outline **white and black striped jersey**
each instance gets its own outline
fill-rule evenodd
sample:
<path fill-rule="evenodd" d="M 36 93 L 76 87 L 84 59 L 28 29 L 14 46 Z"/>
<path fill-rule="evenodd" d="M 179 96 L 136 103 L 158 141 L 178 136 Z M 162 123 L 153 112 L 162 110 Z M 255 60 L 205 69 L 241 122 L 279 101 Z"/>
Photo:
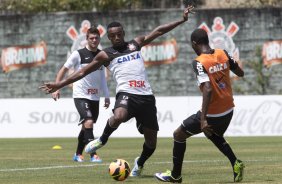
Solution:
<path fill-rule="evenodd" d="M 99 101 L 101 95 L 102 96 L 109 97 L 109 93 L 105 76 L 104 66 L 103 66 L 99 69 L 89 74 L 83 78 L 73 83 L 73 98 L 85 98 L 91 100 Z M 74 51 L 70 56 L 64 65 L 64 67 L 68 68 L 69 69 L 73 68 L 75 72 L 76 71 L 82 68 L 90 63 L 93 59 L 100 51 L 99 49 L 95 52 L 88 50 L 85 46 L 85 48 Z"/>
<path fill-rule="evenodd" d="M 133 94 L 144 95 L 153 95 L 152 90 L 147 78 L 147 74 L 145 68 L 143 59 L 140 52 L 141 48 L 135 40 L 130 40 L 132 41 L 127 42 L 123 48 L 118 48 L 110 47 L 103 50 L 107 54 L 111 61 L 107 67 L 112 73 L 115 80 L 117 84 L 116 89 L 116 93 L 121 92 L 125 92 Z"/>

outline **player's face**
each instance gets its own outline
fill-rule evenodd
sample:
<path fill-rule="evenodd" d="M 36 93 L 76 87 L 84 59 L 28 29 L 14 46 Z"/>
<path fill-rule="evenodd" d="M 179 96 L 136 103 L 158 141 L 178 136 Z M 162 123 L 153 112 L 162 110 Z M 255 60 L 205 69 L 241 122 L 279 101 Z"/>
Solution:
<path fill-rule="evenodd" d="M 124 38 L 125 34 L 122 27 L 111 27 L 113 28 L 109 28 L 108 31 L 108 38 L 111 42 L 113 46 L 122 46 L 124 43 Z"/>
<path fill-rule="evenodd" d="M 90 48 L 95 49 L 93 48 L 97 48 L 100 42 L 100 36 L 97 34 L 91 34 L 91 33 L 88 35 L 87 42 Z"/>
<path fill-rule="evenodd" d="M 196 54 L 199 55 L 202 53 L 200 52 L 198 47 L 197 44 L 196 44 L 192 42 L 192 47 Z"/>

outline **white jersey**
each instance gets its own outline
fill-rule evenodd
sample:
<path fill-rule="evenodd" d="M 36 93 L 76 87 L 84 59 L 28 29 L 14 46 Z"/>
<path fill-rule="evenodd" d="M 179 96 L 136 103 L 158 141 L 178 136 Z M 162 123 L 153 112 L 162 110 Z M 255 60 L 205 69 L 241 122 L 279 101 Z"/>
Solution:
<path fill-rule="evenodd" d="M 73 98 L 83 98 L 96 101 L 99 101 L 101 95 L 102 96 L 109 97 L 109 93 L 105 76 L 104 66 L 103 66 L 99 69 L 89 74 L 83 78 L 73 83 Z M 91 51 L 86 48 L 84 48 L 77 51 L 74 51 L 68 59 L 64 65 L 64 67 L 68 68 L 69 69 L 73 68 L 75 72 L 76 71 L 79 70 L 90 63 L 93 59 L 100 51 L 94 52 Z"/>
<path fill-rule="evenodd" d="M 104 50 L 110 58 L 111 60 L 110 64 L 107 67 L 112 73 L 117 85 L 116 88 L 116 93 L 121 92 L 126 92 L 131 94 L 146 95 L 152 95 L 153 93 L 150 85 L 148 81 L 143 59 L 141 56 L 140 48 L 136 41 L 132 40 L 133 41 L 128 42 L 126 46 L 122 49 L 116 49 L 112 47 L 104 49 Z"/>

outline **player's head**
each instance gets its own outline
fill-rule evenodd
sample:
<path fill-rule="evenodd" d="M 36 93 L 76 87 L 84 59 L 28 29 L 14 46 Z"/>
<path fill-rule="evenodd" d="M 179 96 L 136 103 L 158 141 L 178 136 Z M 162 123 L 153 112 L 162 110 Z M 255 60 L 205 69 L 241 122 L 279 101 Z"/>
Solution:
<path fill-rule="evenodd" d="M 88 44 L 90 48 L 97 48 L 100 42 L 100 34 L 99 30 L 95 27 L 92 27 L 88 29 L 86 35 L 87 44 Z"/>
<path fill-rule="evenodd" d="M 201 47 L 204 46 L 209 46 L 209 41 L 207 32 L 203 29 L 196 29 L 192 32 L 191 37 L 191 41 L 192 47 L 197 54 L 198 55 L 202 54 L 201 53 Z"/>
<path fill-rule="evenodd" d="M 117 47 L 125 45 L 124 44 L 124 40 L 125 32 L 124 32 L 122 24 L 118 22 L 111 22 L 107 27 L 107 34 L 108 38 L 111 42 L 113 46 L 117 46 Z"/>

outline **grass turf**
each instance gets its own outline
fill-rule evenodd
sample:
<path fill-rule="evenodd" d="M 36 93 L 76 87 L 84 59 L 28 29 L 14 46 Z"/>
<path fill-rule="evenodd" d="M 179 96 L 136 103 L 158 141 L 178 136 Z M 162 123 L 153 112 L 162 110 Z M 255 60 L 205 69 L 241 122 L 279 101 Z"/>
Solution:
<path fill-rule="evenodd" d="M 143 138 L 110 138 L 108 144 L 104 147 L 97 151 L 103 160 L 103 164 L 94 164 L 89 162 L 89 156 L 84 153 L 85 162 L 81 163 L 72 162 L 72 157 L 75 151 L 77 142 L 75 138 L 39 138 L 37 139 L 0 139 L 0 183 L 19 184 L 99 184 L 117 183 L 108 174 L 108 167 L 111 161 L 120 158 L 127 160 L 132 168 L 135 157 L 139 156 L 143 143 Z M 226 137 L 227 140 L 233 149 L 238 158 L 244 161 L 246 167 L 243 183 L 257 183 L 261 184 L 266 183 L 282 183 L 282 137 Z M 216 148 L 211 142 L 204 138 L 190 138 L 187 142 L 187 147 L 182 171 L 183 183 L 195 184 L 228 183 L 233 183 L 233 173 L 229 162 Z M 152 176 L 157 172 L 162 172 L 172 168 L 172 138 L 158 138 L 158 146 L 154 154 L 145 164 L 142 178 L 129 178 L 123 182 L 135 184 L 161 183 Z M 61 145 L 63 150 L 52 150 L 53 145 Z"/>

